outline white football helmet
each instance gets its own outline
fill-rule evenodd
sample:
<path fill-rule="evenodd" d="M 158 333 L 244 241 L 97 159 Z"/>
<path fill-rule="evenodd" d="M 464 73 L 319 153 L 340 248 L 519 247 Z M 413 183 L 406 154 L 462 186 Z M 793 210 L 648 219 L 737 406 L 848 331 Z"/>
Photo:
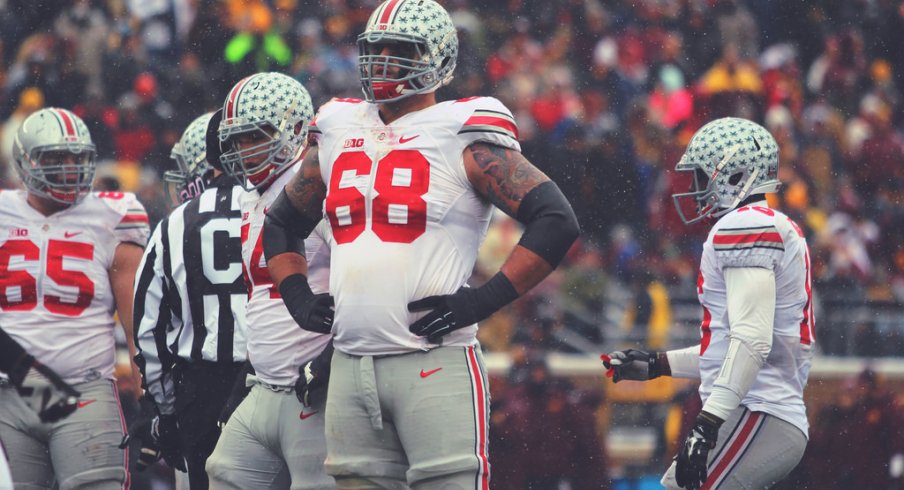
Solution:
<path fill-rule="evenodd" d="M 185 202 L 201 194 L 210 178 L 212 168 L 208 163 L 206 157 L 206 133 L 208 124 L 213 114 L 212 112 L 198 117 L 190 123 L 183 133 L 180 140 L 173 146 L 170 157 L 176 161 L 178 170 L 164 172 L 164 179 L 167 184 L 172 185 L 179 202 Z"/>
<path fill-rule="evenodd" d="M 433 0 L 386 0 L 376 8 L 370 17 L 363 33 L 358 36 L 360 78 L 366 100 L 370 102 L 387 102 L 396 101 L 415 94 L 431 92 L 451 81 L 457 60 L 458 42 L 456 29 L 447 11 Z M 384 56 L 380 54 L 386 45 L 396 45 L 396 55 Z"/>
<path fill-rule="evenodd" d="M 307 136 L 308 126 L 314 114 L 311 98 L 302 83 L 282 73 L 268 72 L 249 76 L 237 83 L 230 91 L 224 103 L 218 134 L 223 152 L 220 158 L 224 171 L 233 176 L 249 191 L 267 185 L 286 168 L 301 156 Z M 260 143 L 253 146 L 239 147 L 242 140 Z M 301 124 L 300 131 L 296 133 L 296 127 Z"/>
<path fill-rule="evenodd" d="M 709 216 L 719 217 L 734 209 L 750 195 L 778 192 L 781 185 L 777 178 L 778 172 L 778 146 L 772 135 L 760 125 L 746 119 L 727 117 L 712 121 L 701 128 L 694 134 L 684 154 L 674 170 L 681 172 L 692 172 L 694 177 L 694 188 L 692 192 L 673 194 L 674 203 L 680 217 L 685 224 L 695 223 Z M 696 201 L 697 216 L 687 217 L 682 208 L 682 202 L 690 197 Z"/>
<path fill-rule="evenodd" d="M 96 151 L 87 127 L 83 121 L 69 110 L 57 108 L 44 108 L 27 117 L 18 130 L 13 143 L 13 157 L 18 174 L 29 192 L 63 204 L 71 205 L 77 203 L 91 192 L 96 169 L 95 155 Z"/>

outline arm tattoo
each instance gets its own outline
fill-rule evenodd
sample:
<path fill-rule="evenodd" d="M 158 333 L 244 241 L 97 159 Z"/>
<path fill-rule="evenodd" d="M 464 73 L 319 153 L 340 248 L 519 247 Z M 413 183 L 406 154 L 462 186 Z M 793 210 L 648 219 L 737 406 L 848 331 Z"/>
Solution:
<path fill-rule="evenodd" d="M 290 181 L 286 187 L 286 193 L 292 203 L 299 211 L 312 218 L 319 219 L 322 213 L 322 204 L 326 194 L 326 188 L 320 172 L 319 154 L 317 146 L 311 146 L 308 150 L 302 163 L 302 167 Z"/>
<path fill-rule="evenodd" d="M 469 148 L 480 172 L 479 176 L 472 182 L 479 194 L 483 195 L 498 208 L 510 216 L 516 216 L 521 201 L 527 193 L 539 184 L 549 180 L 547 176 L 533 165 L 518 151 L 487 143 L 473 143 Z"/>

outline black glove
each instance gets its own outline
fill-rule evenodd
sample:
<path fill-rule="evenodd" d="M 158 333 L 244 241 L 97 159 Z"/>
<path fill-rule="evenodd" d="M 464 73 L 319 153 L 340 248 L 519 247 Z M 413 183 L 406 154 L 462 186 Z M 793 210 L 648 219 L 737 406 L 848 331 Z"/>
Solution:
<path fill-rule="evenodd" d="M 299 401 L 306 407 L 310 408 L 319 404 L 322 398 L 323 391 L 327 388 L 331 366 L 331 361 L 334 349 L 332 339 L 320 354 L 312 360 L 299 367 L 299 377 L 296 382 L 295 387 L 295 394 Z"/>
<path fill-rule="evenodd" d="M 226 424 L 233 413 L 248 394 L 251 388 L 246 385 L 246 380 L 248 375 L 254 375 L 255 371 L 249 359 L 243 365 L 241 370 L 236 378 L 231 392 L 222 409 L 217 422 L 218 427 L 222 429 Z"/>
<path fill-rule="evenodd" d="M 690 490 L 698 490 L 707 480 L 707 464 L 709 451 L 716 446 L 719 428 L 724 421 L 717 417 L 702 410 L 697 418 L 694 426 L 688 435 L 683 446 L 679 451 L 676 458 L 676 471 L 675 475 L 677 483 L 680 487 Z"/>
<path fill-rule="evenodd" d="M 462 287 L 456 293 L 449 295 L 430 296 L 408 303 L 408 312 L 430 311 L 426 315 L 413 323 L 409 328 L 410 332 L 416 335 L 426 337 L 430 343 L 439 343 L 442 337 L 455 330 L 472 325 L 488 317 L 496 311 L 518 297 L 518 293 L 507 277 L 500 272 L 479 288 Z"/>
<path fill-rule="evenodd" d="M 607 355 L 600 356 L 607 371 L 606 375 L 613 378 L 614 383 L 624 380 L 645 381 L 654 379 L 663 375 L 659 352 L 649 352 L 633 349 L 628 349 L 623 351 L 615 351 Z"/>
<path fill-rule="evenodd" d="M 151 434 L 165 461 L 171 468 L 187 473 L 184 457 L 180 445 L 176 414 L 160 414 L 153 420 L 151 428 Z"/>
<path fill-rule="evenodd" d="M 313 332 L 326 334 L 331 333 L 334 313 L 334 300 L 328 293 L 314 294 L 309 285 L 306 277 L 301 274 L 294 274 L 285 278 L 279 285 L 279 290 L 284 302 L 292 317 L 301 328 Z"/>
<path fill-rule="evenodd" d="M 151 434 L 152 419 L 146 416 L 142 416 L 136 423 L 129 427 L 128 432 L 129 435 L 125 437 L 119 447 L 121 449 L 128 449 L 131 438 L 138 439 L 141 443 L 136 464 L 136 470 L 142 472 L 155 463 L 161 458 L 161 451 L 155 442 Z"/>
<path fill-rule="evenodd" d="M 30 355 L 24 355 L 9 372 L 10 379 L 25 403 L 37 412 L 41 422 L 55 422 L 64 418 L 74 412 L 78 407 L 78 400 L 80 393 L 64 381 L 51 369 L 43 365 Z"/>

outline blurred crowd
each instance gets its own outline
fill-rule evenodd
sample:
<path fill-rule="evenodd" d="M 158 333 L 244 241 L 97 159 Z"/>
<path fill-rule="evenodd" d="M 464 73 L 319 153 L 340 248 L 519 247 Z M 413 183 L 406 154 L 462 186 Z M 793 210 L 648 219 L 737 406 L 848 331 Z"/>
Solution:
<path fill-rule="evenodd" d="M 678 219 L 669 196 L 690 184 L 671 171 L 693 131 L 712 118 L 735 114 L 764 123 L 780 143 L 783 190 L 771 200 L 804 228 L 812 249 L 820 349 L 826 354 L 895 355 L 904 352 L 904 326 L 900 316 L 904 295 L 904 145 L 899 128 L 904 120 L 901 86 L 904 60 L 904 3 L 894 0 L 804 2 L 724 0 L 571 0 L 555 2 L 535 0 L 444 0 L 459 30 L 461 48 L 455 78 L 440 98 L 488 95 L 501 99 L 515 114 L 525 155 L 560 184 L 578 213 L 585 234 L 563 269 L 522 304 L 499 315 L 484 330 L 484 343 L 493 350 L 528 341 L 552 350 L 596 351 L 603 342 L 629 338 L 663 346 L 692 339 L 699 312 L 692 306 L 697 262 L 707 225 L 685 227 Z M 10 160 L 12 134 L 29 113 L 48 104 L 71 108 L 88 122 L 100 155 L 99 187 L 135 190 L 157 220 L 170 208 L 159 176 L 174 165 L 169 156 L 172 145 L 193 117 L 217 107 L 228 88 L 241 77 L 260 70 L 280 70 L 303 81 L 317 105 L 334 96 L 358 97 L 355 37 L 378 0 L 44 0 L 0 0 L 0 180 L 6 187 L 18 184 Z M 519 231 L 502 216 L 494 225 L 477 272 L 493 272 Z"/>

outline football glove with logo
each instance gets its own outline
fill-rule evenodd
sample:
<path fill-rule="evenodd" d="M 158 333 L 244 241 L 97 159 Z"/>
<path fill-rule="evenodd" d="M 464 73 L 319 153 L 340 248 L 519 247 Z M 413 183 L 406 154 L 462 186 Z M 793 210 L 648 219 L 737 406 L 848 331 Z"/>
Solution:
<path fill-rule="evenodd" d="M 151 432 L 155 444 L 158 446 L 163 458 L 167 464 L 172 468 L 183 472 L 187 472 L 184 456 L 183 456 L 179 439 L 177 419 L 175 414 L 160 414 L 152 421 Z"/>
<path fill-rule="evenodd" d="M 662 358 L 665 357 L 665 353 L 649 352 L 633 349 L 629 349 L 622 351 L 615 351 L 607 355 L 600 356 L 607 371 L 606 375 L 613 378 L 613 382 L 617 383 L 623 380 L 645 381 L 654 379 L 664 374 Z"/>
<path fill-rule="evenodd" d="M 327 386 L 329 379 L 331 367 L 331 361 L 334 349 L 332 341 L 330 341 L 321 353 L 312 360 L 299 367 L 299 377 L 295 385 L 295 394 L 299 401 L 306 407 L 311 408 L 320 404 Z"/>
<path fill-rule="evenodd" d="M 32 355 L 24 355 L 9 372 L 10 380 L 15 387 L 25 403 L 37 412 L 42 422 L 55 422 L 64 418 L 74 412 L 78 407 L 78 400 L 80 393 L 61 379 L 57 373 L 40 363 Z"/>
<path fill-rule="evenodd" d="M 327 293 L 314 294 L 306 278 L 303 274 L 294 274 L 285 278 L 279 285 L 279 291 L 292 317 L 301 328 L 312 332 L 326 334 L 331 332 L 334 312 L 334 299 Z"/>
<path fill-rule="evenodd" d="M 707 479 L 707 465 L 709 451 L 715 448 L 718 437 L 718 432 L 723 420 L 702 410 L 697 418 L 694 426 L 691 430 L 676 457 L 676 471 L 675 475 L 677 484 L 681 487 L 690 490 L 700 489 Z"/>
<path fill-rule="evenodd" d="M 488 317 L 496 311 L 518 297 L 518 293 L 507 277 L 500 272 L 479 288 L 462 287 L 456 293 L 449 295 L 430 296 L 408 303 L 408 312 L 429 312 L 409 327 L 410 332 L 416 335 L 426 337 L 430 343 L 439 343 L 442 337 L 456 330 L 470 326 Z"/>

